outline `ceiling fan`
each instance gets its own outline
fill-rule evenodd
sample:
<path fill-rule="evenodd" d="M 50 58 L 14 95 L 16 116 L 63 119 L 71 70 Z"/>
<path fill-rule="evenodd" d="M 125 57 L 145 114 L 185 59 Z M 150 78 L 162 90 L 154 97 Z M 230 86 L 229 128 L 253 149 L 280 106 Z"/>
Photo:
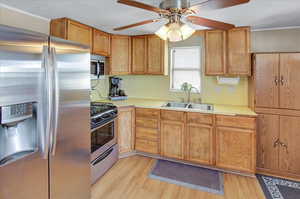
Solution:
<path fill-rule="evenodd" d="M 197 16 L 193 16 L 203 10 L 218 9 L 235 6 L 241 4 L 247 3 L 251 0 L 205 0 L 191 7 L 190 0 L 164 0 L 160 3 L 159 8 L 133 0 L 119 0 L 116 2 L 126 5 L 143 9 L 154 12 L 155 12 L 160 16 L 156 19 L 152 19 L 116 28 L 113 30 L 118 31 L 138 26 L 160 21 L 162 19 L 168 19 L 169 21 L 166 25 L 162 26 L 155 34 L 161 38 L 173 42 L 184 40 L 191 36 L 195 31 L 194 29 L 188 26 L 187 22 L 198 25 L 216 29 L 227 30 L 235 27 L 234 25 Z"/>

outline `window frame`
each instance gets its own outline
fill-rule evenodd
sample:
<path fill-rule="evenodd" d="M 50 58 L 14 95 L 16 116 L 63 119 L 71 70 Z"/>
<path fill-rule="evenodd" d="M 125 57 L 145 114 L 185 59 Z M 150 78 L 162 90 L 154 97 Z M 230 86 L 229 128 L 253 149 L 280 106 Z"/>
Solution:
<path fill-rule="evenodd" d="M 175 89 L 173 85 L 174 70 L 175 71 L 199 71 L 200 75 L 200 83 L 199 81 L 200 86 L 200 90 L 198 90 L 192 89 L 191 93 L 194 93 L 201 94 L 202 90 L 202 82 L 203 78 L 202 65 L 202 48 L 199 46 L 186 46 L 182 47 L 174 47 L 170 48 L 170 74 L 169 72 L 170 78 L 169 91 L 174 92 L 182 93 L 185 92 L 180 89 Z M 192 68 L 180 68 L 174 69 L 174 63 L 175 63 L 174 59 L 173 51 L 177 49 L 193 49 L 196 48 L 199 50 L 199 64 L 200 64 L 198 69 Z"/>

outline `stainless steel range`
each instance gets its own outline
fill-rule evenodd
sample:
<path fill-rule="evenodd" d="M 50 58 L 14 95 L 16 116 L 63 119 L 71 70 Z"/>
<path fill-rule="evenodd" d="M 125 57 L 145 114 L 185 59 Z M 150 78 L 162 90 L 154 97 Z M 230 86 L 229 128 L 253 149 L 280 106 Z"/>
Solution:
<path fill-rule="evenodd" d="M 93 185 L 108 169 L 112 167 L 114 163 L 118 160 L 118 150 L 116 130 L 116 125 L 115 121 L 118 114 L 117 107 L 112 104 L 106 103 L 100 103 L 92 102 L 91 105 L 91 152 L 92 180 Z"/>

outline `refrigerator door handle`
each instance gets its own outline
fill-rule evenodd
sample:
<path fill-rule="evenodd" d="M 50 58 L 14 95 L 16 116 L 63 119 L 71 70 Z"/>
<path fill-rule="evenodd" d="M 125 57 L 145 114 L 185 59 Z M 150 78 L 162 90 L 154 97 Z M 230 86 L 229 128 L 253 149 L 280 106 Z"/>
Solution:
<path fill-rule="evenodd" d="M 59 76 L 57 65 L 56 55 L 56 51 L 55 48 L 51 48 L 50 51 L 51 61 L 53 68 L 54 79 L 53 83 L 54 91 L 53 113 L 53 118 L 54 116 L 53 123 L 53 132 L 52 141 L 51 152 L 52 156 L 54 156 L 56 151 L 57 138 L 58 128 L 59 107 L 59 89 L 60 91 L 59 84 L 59 79 L 58 74 Z"/>
<path fill-rule="evenodd" d="M 52 104 L 52 74 L 51 69 L 49 66 L 49 50 L 48 46 L 44 46 L 43 48 L 43 52 L 42 65 L 43 73 L 40 84 L 42 93 L 46 91 L 45 95 L 43 93 L 42 97 L 43 97 L 42 102 L 43 102 L 40 107 L 40 111 L 44 110 L 44 107 L 46 107 L 46 111 L 41 113 L 41 118 L 40 129 L 43 134 L 41 137 L 43 137 L 43 144 L 42 155 L 43 159 L 48 159 L 50 140 L 51 132 Z"/>

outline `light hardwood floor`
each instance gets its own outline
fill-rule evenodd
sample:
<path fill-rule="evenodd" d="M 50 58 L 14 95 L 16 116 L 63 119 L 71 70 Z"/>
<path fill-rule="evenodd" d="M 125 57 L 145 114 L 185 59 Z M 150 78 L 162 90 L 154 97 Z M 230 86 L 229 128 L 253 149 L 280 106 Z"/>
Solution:
<path fill-rule="evenodd" d="M 265 199 L 265 198 L 257 180 L 253 178 L 230 174 L 224 174 L 224 180 L 225 192 L 224 196 L 209 193 L 191 189 L 184 187 L 155 180 L 149 178 L 148 175 L 155 162 L 155 159 L 139 156 L 133 156 L 121 160 L 92 187 L 92 199 Z"/>

